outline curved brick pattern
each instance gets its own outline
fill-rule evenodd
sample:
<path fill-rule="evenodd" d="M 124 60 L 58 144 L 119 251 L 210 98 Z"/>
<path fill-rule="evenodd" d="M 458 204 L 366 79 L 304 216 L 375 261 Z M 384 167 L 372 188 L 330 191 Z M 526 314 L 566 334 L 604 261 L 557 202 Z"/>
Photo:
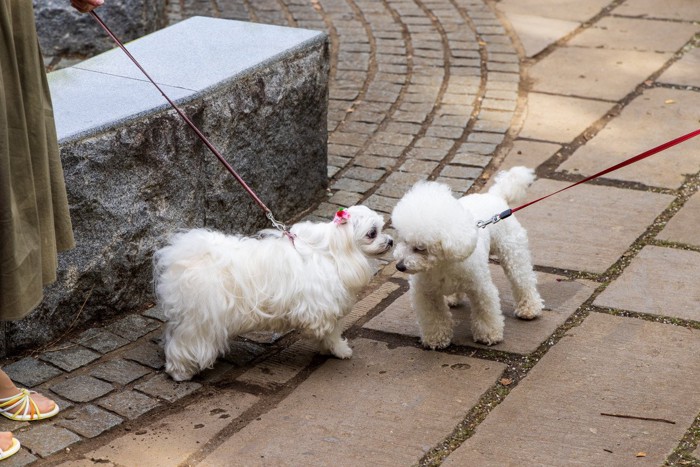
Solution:
<path fill-rule="evenodd" d="M 329 142 L 328 175 L 332 177 L 330 198 L 313 212 L 313 217 L 328 218 L 340 207 L 362 202 L 379 211 L 389 213 L 400 196 L 416 181 L 431 177 L 447 183 L 457 192 L 465 192 L 481 174 L 496 149 L 503 141 L 516 109 L 519 78 L 518 57 L 502 25 L 491 8 L 480 1 L 347 0 L 343 1 L 318 0 L 304 1 L 244 2 L 179 3 L 170 5 L 170 21 L 179 21 L 194 13 L 325 30 L 330 34 L 333 52 L 328 116 Z"/>

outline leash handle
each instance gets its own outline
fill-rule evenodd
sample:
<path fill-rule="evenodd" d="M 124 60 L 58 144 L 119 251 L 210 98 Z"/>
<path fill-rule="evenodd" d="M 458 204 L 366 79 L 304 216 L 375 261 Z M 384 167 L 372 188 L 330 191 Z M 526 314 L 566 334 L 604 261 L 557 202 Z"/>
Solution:
<path fill-rule="evenodd" d="M 271 211 L 254 192 L 199 129 L 181 109 L 172 101 L 126 48 L 119 38 L 115 35 L 94 10 L 88 13 L 94 18 L 107 34 L 156 88 L 160 93 L 206 146 L 211 151 L 258 205 L 263 209 L 267 218 L 270 220 L 274 227 L 290 236 L 285 225 L 275 219 Z"/>
<path fill-rule="evenodd" d="M 477 222 L 477 228 L 484 228 L 488 225 L 496 222 L 511 215 L 512 214 L 529 206 L 559 193 L 624 167 L 632 164 L 663 151 L 695 137 L 700 135 L 700 129 L 696 130 L 667 142 L 627 159 L 619 163 L 554 192 L 517 207 L 496 215 L 486 221 L 481 221 Z M 507 215 L 503 216 L 507 211 Z"/>

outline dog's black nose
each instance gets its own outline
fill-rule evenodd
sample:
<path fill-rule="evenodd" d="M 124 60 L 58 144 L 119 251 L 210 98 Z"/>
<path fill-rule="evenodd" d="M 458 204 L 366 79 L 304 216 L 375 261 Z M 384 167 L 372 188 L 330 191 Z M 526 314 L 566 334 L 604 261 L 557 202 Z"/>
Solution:
<path fill-rule="evenodd" d="M 405 272 L 406 271 L 406 267 L 403 262 L 404 261 L 401 261 L 396 264 L 396 269 L 401 272 Z"/>

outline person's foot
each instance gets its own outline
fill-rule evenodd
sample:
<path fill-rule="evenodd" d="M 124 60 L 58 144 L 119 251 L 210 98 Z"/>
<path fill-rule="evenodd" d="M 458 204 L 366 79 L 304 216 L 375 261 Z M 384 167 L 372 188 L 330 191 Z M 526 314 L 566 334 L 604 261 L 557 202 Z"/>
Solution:
<path fill-rule="evenodd" d="M 0 432 L 0 449 L 3 453 L 7 451 L 12 447 L 13 443 L 13 436 L 11 432 Z"/>
<path fill-rule="evenodd" d="M 30 400 L 28 409 L 26 412 L 27 415 L 31 415 L 31 419 L 36 419 L 35 415 L 38 413 L 42 415 L 49 414 L 56 409 L 56 404 L 54 401 L 39 393 L 32 392 L 28 395 Z M 22 395 L 22 390 L 16 387 L 12 388 L 0 389 L 0 399 L 10 400 L 9 406 L 17 403 L 13 400 L 19 401 Z M 24 414 L 25 412 L 24 402 L 10 409 L 6 401 L 6 405 L 2 408 L 13 414 L 15 413 Z"/>

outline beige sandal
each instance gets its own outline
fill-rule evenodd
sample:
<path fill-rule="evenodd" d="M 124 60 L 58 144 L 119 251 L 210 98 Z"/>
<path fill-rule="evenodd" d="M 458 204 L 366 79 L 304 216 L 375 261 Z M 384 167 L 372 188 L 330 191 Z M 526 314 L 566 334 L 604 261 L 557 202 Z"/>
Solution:
<path fill-rule="evenodd" d="M 40 420 L 52 417 L 58 413 L 60 409 L 54 401 L 54 408 L 50 411 L 46 413 L 41 413 L 35 401 L 31 398 L 31 394 L 36 394 L 36 392 L 25 389 L 19 389 L 19 393 L 8 398 L 0 398 L 0 414 L 10 419 L 17 421 L 25 421 Z"/>

